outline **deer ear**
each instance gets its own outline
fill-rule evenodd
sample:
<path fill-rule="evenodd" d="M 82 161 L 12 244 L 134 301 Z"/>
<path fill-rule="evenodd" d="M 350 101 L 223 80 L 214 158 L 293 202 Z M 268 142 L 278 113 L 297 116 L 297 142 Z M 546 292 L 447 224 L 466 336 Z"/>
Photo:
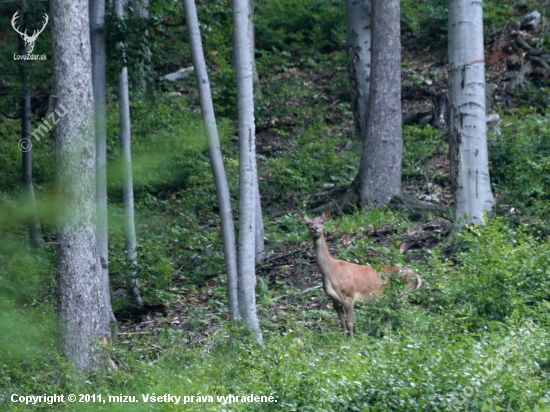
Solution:
<path fill-rule="evenodd" d="M 323 212 L 322 217 L 323 220 L 327 220 L 331 215 L 331 213 L 330 208 L 328 208 Z"/>
<path fill-rule="evenodd" d="M 299 220 L 303 223 L 308 223 L 310 220 L 305 214 L 300 211 L 297 212 L 297 213 Z"/>

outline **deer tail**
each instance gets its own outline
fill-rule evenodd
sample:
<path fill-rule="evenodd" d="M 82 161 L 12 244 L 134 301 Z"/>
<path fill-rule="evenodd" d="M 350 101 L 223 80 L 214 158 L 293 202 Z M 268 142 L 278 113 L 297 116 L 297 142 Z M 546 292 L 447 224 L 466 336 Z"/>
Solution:
<path fill-rule="evenodd" d="M 415 290 L 420 289 L 422 285 L 422 281 L 419 275 L 415 274 L 416 278 L 416 285 Z"/>

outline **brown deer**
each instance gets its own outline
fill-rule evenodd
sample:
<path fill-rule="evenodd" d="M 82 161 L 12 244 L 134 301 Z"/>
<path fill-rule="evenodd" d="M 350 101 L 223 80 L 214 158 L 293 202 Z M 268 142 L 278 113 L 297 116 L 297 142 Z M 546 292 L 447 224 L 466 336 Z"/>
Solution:
<path fill-rule="evenodd" d="M 317 263 L 321 271 L 324 291 L 329 296 L 338 315 L 342 330 L 349 333 L 350 338 L 353 338 L 354 309 L 354 300 L 373 300 L 383 292 L 383 286 L 392 280 L 390 276 L 381 280 L 376 270 L 369 266 L 356 264 L 341 260 L 334 259 L 329 252 L 323 232 L 323 224 L 330 216 L 330 209 L 326 209 L 320 218 L 310 219 L 301 212 L 298 213 L 299 220 L 306 224 L 312 237 L 316 253 Z M 420 288 L 422 284 L 421 278 L 411 270 L 398 265 L 394 267 L 383 266 L 380 271 L 389 274 L 397 273 L 397 278 L 403 278 L 406 282 L 407 289 L 412 290 Z"/>

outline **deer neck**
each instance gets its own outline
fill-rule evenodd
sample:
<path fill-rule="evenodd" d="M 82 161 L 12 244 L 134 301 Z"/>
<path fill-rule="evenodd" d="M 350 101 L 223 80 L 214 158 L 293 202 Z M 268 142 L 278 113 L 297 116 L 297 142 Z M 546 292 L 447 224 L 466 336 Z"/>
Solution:
<path fill-rule="evenodd" d="M 314 238 L 314 247 L 315 247 L 317 263 L 319 267 L 324 278 L 330 275 L 331 271 L 331 265 L 334 260 L 330 254 L 323 234 L 318 238 Z"/>

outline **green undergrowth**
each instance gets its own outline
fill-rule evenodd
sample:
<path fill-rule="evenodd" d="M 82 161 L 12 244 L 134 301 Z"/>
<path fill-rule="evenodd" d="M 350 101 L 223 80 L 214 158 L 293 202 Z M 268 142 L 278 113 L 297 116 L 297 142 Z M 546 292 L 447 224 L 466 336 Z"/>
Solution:
<path fill-rule="evenodd" d="M 550 177 L 550 122 L 547 116 L 536 115 L 536 108 L 527 108 L 512 113 L 503 119 L 503 125 L 500 133 L 493 135 L 490 141 L 490 157 L 493 167 L 491 174 L 493 186 L 499 195 L 497 204 L 498 212 L 507 216 L 513 221 L 520 225 L 532 227 L 533 232 L 548 236 L 547 220 L 550 216 Z"/>
<path fill-rule="evenodd" d="M 548 380 L 550 369 L 549 327 L 550 312 L 548 243 L 500 218 L 488 220 L 484 227 L 467 227 L 457 230 L 442 250 L 433 249 L 425 260 L 410 263 L 423 279 L 423 287 L 408 300 L 399 299 L 400 292 L 389 290 L 387 298 L 356 305 L 355 339 L 351 341 L 338 331 L 336 316 L 323 292 L 316 287 L 300 292 L 281 282 L 270 284 L 260 277 L 257 288 L 259 311 L 265 339 L 263 347 L 252 343 L 243 331 L 225 329 L 222 316 L 206 324 L 198 320 L 210 314 L 198 308 L 186 311 L 192 328 L 208 327 L 209 337 L 205 344 L 188 346 L 181 341 L 187 335 L 168 326 L 149 337 L 127 335 L 110 349 L 120 368 L 117 372 L 103 372 L 89 380 L 82 380 L 73 375 L 56 355 L 52 331 L 53 313 L 40 302 L 24 309 L 8 308 L 11 312 L 26 316 L 24 336 L 14 326 L 4 321 L 2 325 L 8 332 L 11 345 L 3 346 L 0 399 L 7 410 L 35 410 L 31 407 L 14 408 L 8 398 L 14 393 L 77 393 L 136 396 L 140 403 L 131 405 L 117 404 L 102 405 L 103 410 L 180 410 L 182 405 L 143 403 L 142 394 L 187 396 L 186 410 L 290 410 L 303 411 L 364 410 L 429 411 L 446 410 L 469 411 L 525 410 L 540 411 L 548 410 L 550 399 Z M 329 236 L 335 234 L 340 238 L 391 225 L 399 232 L 412 224 L 405 218 L 387 211 L 375 211 L 334 218 L 327 222 Z M 15 279 L 3 277 L 3 305 L 35 301 L 41 271 L 34 271 L 36 278 L 28 280 L 26 289 L 14 289 Z M 236 401 L 223 405 L 229 394 L 240 396 L 272 396 L 277 402 L 251 403 Z M 15 273 L 40 264 L 40 260 L 29 261 L 13 256 L 7 273 Z M 40 410 L 99 410 L 99 405 L 90 404 L 42 406 Z M 309 235 L 297 225 L 298 237 L 309 241 Z M 312 301 L 320 302 L 314 308 L 304 309 Z M 373 250 L 380 252 L 384 249 L 372 243 Z M 40 336 L 40 340 L 28 339 L 30 335 Z"/>

